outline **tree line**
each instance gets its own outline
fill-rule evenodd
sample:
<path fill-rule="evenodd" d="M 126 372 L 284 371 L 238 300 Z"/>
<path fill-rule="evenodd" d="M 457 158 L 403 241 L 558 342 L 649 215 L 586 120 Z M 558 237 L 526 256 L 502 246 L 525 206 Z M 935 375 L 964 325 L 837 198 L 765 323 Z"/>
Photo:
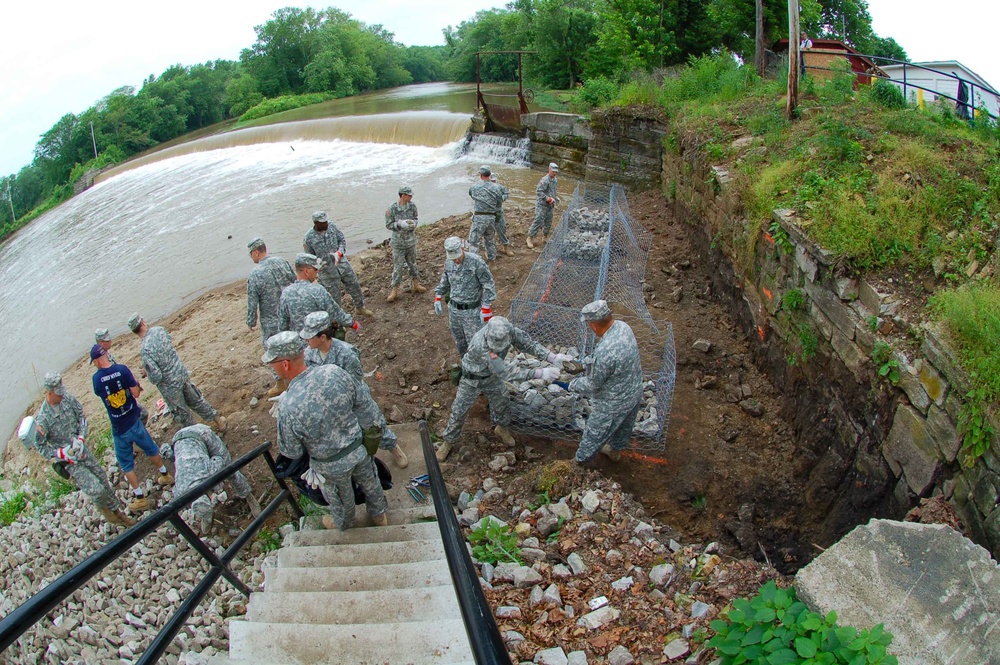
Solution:
<path fill-rule="evenodd" d="M 67 113 L 37 141 L 32 162 L 0 182 L 0 240 L 14 231 L 24 219 L 27 211 L 43 211 L 71 196 L 73 182 L 89 169 L 117 163 L 158 144 L 241 115 L 268 99 L 319 92 L 329 99 L 412 83 L 447 80 L 465 82 L 476 80 L 476 52 L 488 50 L 530 50 L 536 53 L 524 59 L 525 75 L 535 86 L 566 90 L 594 77 L 622 81 L 638 71 L 651 71 L 684 63 L 692 58 L 724 49 L 752 62 L 755 24 L 754 3 L 747 0 L 513 0 L 503 8 L 483 11 L 456 27 L 444 27 L 444 46 L 405 46 L 381 25 L 367 25 L 338 9 L 286 8 L 276 11 L 266 23 L 255 27 L 256 41 L 236 61 L 220 60 L 194 65 L 173 65 L 158 76 L 150 75 L 138 89 L 128 85 L 113 91 L 80 114 Z M 862 52 L 905 59 L 905 52 L 893 39 L 880 37 L 873 32 L 866 0 L 801 0 L 801 24 L 813 37 L 840 37 Z M 787 35 L 787 0 L 764 0 L 765 37 L 768 44 Z M 481 74 L 486 81 L 516 81 L 516 59 L 508 55 L 483 58 Z"/>

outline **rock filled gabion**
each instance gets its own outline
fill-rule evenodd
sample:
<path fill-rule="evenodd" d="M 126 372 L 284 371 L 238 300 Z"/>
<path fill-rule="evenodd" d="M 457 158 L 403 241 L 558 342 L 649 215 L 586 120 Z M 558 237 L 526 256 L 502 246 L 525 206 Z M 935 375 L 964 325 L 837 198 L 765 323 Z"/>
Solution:
<path fill-rule="evenodd" d="M 583 260 L 598 261 L 607 248 L 609 235 L 608 230 L 608 211 L 587 207 L 582 207 L 567 212 L 566 227 L 566 233 L 561 239 L 560 247 L 562 256 Z"/>

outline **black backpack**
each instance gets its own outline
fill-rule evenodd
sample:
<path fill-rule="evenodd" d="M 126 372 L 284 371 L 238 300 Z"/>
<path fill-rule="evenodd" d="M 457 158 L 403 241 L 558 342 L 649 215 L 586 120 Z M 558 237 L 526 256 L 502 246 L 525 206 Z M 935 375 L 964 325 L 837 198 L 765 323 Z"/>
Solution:
<path fill-rule="evenodd" d="M 275 464 L 278 478 L 291 480 L 297 487 L 302 495 L 306 496 L 309 500 L 318 505 L 325 506 L 329 505 L 320 489 L 310 487 L 300 476 L 308 470 L 310 459 L 308 453 L 304 453 L 300 458 L 294 459 L 278 454 Z M 386 465 L 376 457 L 372 456 L 380 483 L 384 491 L 391 489 L 393 485 L 391 473 Z M 363 504 L 366 496 L 359 486 L 352 481 L 356 504 Z"/>

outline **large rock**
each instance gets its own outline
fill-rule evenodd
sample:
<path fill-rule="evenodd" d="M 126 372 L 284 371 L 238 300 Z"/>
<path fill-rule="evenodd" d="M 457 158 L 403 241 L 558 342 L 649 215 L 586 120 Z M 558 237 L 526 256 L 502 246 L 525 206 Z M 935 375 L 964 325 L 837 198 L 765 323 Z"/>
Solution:
<path fill-rule="evenodd" d="M 932 484 L 940 466 L 939 453 L 923 417 L 910 406 L 900 405 L 896 411 L 891 431 L 883 448 L 883 455 L 895 475 L 904 473 L 910 488 L 916 495 L 923 495 Z"/>
<path fill-rule="evenodd" d="M 821 613 L 836 611 L 839 624 L 867 628 L 882 623 L 894 636 L 889 651 L 898 656 L 900 665 L 940 665 L 962 663 L 1000 663 L 1000 569 L 985 550 L 947 526 L 872 520 L 868 525 L 857 528 L 797 573 L 796 584 L 800 598 L 812 609 Z"/>

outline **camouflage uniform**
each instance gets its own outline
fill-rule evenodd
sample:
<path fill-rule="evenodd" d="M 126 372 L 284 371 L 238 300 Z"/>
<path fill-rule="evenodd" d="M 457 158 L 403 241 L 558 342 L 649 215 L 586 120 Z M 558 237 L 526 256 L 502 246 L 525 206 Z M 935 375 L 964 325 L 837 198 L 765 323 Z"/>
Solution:
<path fill-rule="evenodd" d="M 536 188 L 536 205 L 534 218 L 528 232 L 529 238 L 533 238 L 541 231 L 544 236 L 548 236 L 552 226 L 554 204 L 549 204 L 547 199 L 556 197 L 558 180 L 547 173 L 540 180 Z"/>
<path fill-rule="evenodd" d="M 507 225 L 502 204 L 496 216 L 496 235 L 501 245 L 509 245 L 510 241 L 507 232 Z M 509 190 L 498 183 L 493 183 L 500 189 L 502 201 L 508 200 L 509 196 Z"/>
<path fill-rule="evenodd" d="M 88 425 L 82 406 L 76 398 L 68 393 L 64 393 L 62 401 L 54 406 L 44 399 L 36 415 L 36 423 L 42 433 L 36 444 L 36 448 L 43 457 L 54 460 L 58 459 L 56 451 L 70 445 L 78 437 L 86 437 Z M 90 450 L 84 444 L 81 459 L 66 465 L 66 469 L 82 491 L 100 508 L 104 508 L 115 512 L 125 508 L 115 495 L 103 468 Z"/>
<path fill-rule="evenodd" d="M 390 450 L 397 446 L 397 437 L 388 426 L 383 413 L 371 396 L 370 391 L 363 380 L 363 372 L 360 357 L 360 352 L 355 346 L 333 338 L 330 349 L 325 358 L 318 349 L 309 348 L 305 350 L 304 358 L 307 366 L 335 365 L 344 370 L 354 380 L 357 390 L 369 399 L 362 401 L 367 410 L 356 414 L 359 420 L 370 420 L 383 427 L 382 436 L 379 448 L 385 450 Z M 374 406 L 374 411 L 370 410 Z"/>
<path fill-rule="evenodd" d="M 642 372 L 638 347 L 632 329 L 624 322 L 617 319 L 599 340 L 592 355 L 593 362 L 587 376 L 574 379 L 569 386 L 570 390 L 589 395 L 592 408 L 576 454 L 577 462 L 585 462 L 593 458 L 605 443 L 609 444 L 612 450 L 619 451 L 628 447 L 642 394 Z"/>
<path fill-rule="evenodd" d="M 258 319 L 258 309 L 262 343 L 270 337 L 280 331 L 278 310 L 282 290 L 297 280 L 289 262 L 277 256 L 269 256 L 253 267 L 247 282 L 247 311 L 246 322 L 248 327 L 256 326 Z"/>
<path fill-rule="evenodd" d="M 511 420 L 509 395 L 504 382 L 518 382 L 535 378 L 535 370 L 506 363 L 504 359 L 511 347 L 543 359 L 549 357 L 549 350 L 534 340 L 524 331 L 510 324 L 507 347 L 495 352 L 497 357 L 493 358 L 486 339 L 487 327 L 482 328 L 474 335 L 462 360 L 462 375 L 447 424 L 441 435 L 444 441 L 454 444 L 458 440 L 468 412 L 481 392 L 487 396 L 491 419 L 494 423 L 507 427 Z"/>
<path fill-rule="evenodd" d="M 415 282 L 419 282 L 419 276 L 416 264 L 416 249 L 417 239 L 415 231 L 418 213 L 416 205 L 409 201 L 404 205 L 395 202 L 385 211 L 385 227 L 392 231 L 390 246 L 392 250 L 393 270 L 390 287 L 398 287 L 401 283 L 404 264 L 408 266 L 410 277 Z M 412 227 L 409 223 L 405 230 L 397 229 L 397 222 L 412 221 Z"/>
<path fill-rule="evenodd" d="M 321 490 L 327 502 L 334 522 L 341 531 L 353 525 L 355 508 L 352 478 L 364 491 L 369 515 L 377 517 L 387 510 L 386 498 L 375 472 L 375 465 L 362 445 L 362 430 L 376 423 L 366 417 L 359 420 L 360 414 L 371 414 L 378 406 L 364 403 L 373 401 L 357 389 L 356 383 L 348 373 L 333 364 L 317 367 L 310 367 L 290 381 L 288 390 L 279 408 L 278 423 L 278 443 L 281 454 L 294 459 L 309 452 L 311 469 L 325 477 Z"/>
<path fill-rule="evenodd" d="M 180 496 L 230 464 L 232 460 L 231 454 L 223 441 L 207 425 L 197 424 L 177 431 L 172 439 L 172 453 L 175 469 L 175 483 L 173 491 L 175 496 Z M 251 492 L 251 486 L 243 473 L 238 471 L 228 478 L 235 490 L 235 495 L 239 498 L 247 498 Z M 198 519 L 211 519 L 213 511 L 211 501 L 207 496 L 203 495 L 190 504 L 192 509 Z"/>
<path fill-rule="evenodd" d="M 487 180 L 482 180 L 469 188 L 469 194 L 473 201 L 473 216 L 468 240 L 473 251 L 479 251 L 479 245 L 481 241 L 485 241 L 487 261 L 496 259 L 497 248 L 495 240 L 497 219 L 501 212 L 504 198 L 502 188 L 498 185 Z"/>
<path fill-rule="evenodd" d="M 346 240 L 344 234 L 331 222 L 328 228 L 323 234 L 311 228 L 304 237 L 304 250 L 322 259 L 325 265 L 318 275 L 318 281 L 329 293 L 339 307 L 342 302 L 342 291 L 346 290 L 351 296 L 354 302 L 354 307 L 359 310 L 364 307 L 364 300 L 358 279 L 346 257 Z M 335 257 L 339 253 L 339 264 Z"/>
<path fill-rule="evenodd" d="M 327 311 L 331 318 L 345 327 L 351 328 L 355 322 L 354 318 L 345 312 L 324 287 L 319 284 L 300 279 L 287 287 L 282 291 L 279 303 L 279 330 L 284 331 L 291 331 L 298 332 L 302 327 L 306 316 L 310 313 L 316 311 Z"/>
<path fill-rule="evenodd" d="M 140 354 L 141 361 L 149 379 L 157 388 L 169 408 L 175 422 L 181 427 L 186 427 L 194 424 L 192 410 L 207 422 L 217 421 L 218 412 L 203 396 L 197 387 L 189 380 L 190 374 L 180 359 L 172 344 L 172 339 L 165 329 L 159 326 L 148 328 L 142 339 Z"/>
<path fill-rule="evenodd" d="M 460 355 L 465 355 L 474 334 L 484 326 L 480 314 L 480 307 L 490 307 L 496 298 L 495 282 L 489 268 L 479 256 L 466 251 L 461 265 L 447 258 L 441 279 L 434 293 L 441 296 L 451 293 L 448 305 L 449 326 Z"/>

